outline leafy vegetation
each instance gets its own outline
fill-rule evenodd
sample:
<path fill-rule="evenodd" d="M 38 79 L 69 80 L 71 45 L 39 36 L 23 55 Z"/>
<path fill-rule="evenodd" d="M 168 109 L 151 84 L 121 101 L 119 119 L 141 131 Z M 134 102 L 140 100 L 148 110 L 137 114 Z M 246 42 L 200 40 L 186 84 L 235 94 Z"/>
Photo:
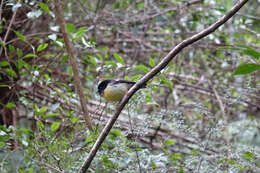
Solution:
<path fill-rule="evenodd" d="M 56 17 L 53 1 L 23 1 L 7 0 L 0 2 L 0 39 L 0 173 L 17 172 L 21 173 L 42 172 L 78 172 L 102 130 L 116 108 L 116 103 L 107 103 L 97 93 L 97 85 L 101 80 L 118 78 L 136 81 L 157 65 L 178 43 L 208 27 L 224 15 L 237 2 L 229 0 L 196 0 L 192 1 L 174 0 L 146 1 L 136 0 L 100 0 L 60 1 L 63 7 L 66 29 L 69 34 L 77 64 L 87 105 L 95 130 L 91 131 L 87 128 L 74 81 L 74 76 L 68 53 Z M 175 59 L 147 84 L 146 88 L 137 92 L 122 113 L 92 162 L 88 172 L 256 172 L 260 172 L 260 119 L 260 74 L 260 26 L 259 1 L 249 1 L 235 16 L 212 34 L 184 49 Z"/>

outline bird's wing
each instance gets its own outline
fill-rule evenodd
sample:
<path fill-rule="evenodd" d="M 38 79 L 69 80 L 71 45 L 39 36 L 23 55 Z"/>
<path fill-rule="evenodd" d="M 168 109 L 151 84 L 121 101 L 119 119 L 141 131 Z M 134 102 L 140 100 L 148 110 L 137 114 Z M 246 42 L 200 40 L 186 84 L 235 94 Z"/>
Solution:
<path fill-rule="evenodd" d="M 129 85 L 133 85 L 137 82 L 127 81 L 129 80 L 125 80 L 119 79 L 121 80 L 116 80 L 115 79 L 114 84 L 122 83 L 131 84 Z"/>
<path fill-rule="evenodd" d="M 128 85 L 133 86 L 136 82 L 125 80 L 120 79 L 118 80 L 114 80 L 113 84 L 123 83 L 130 84 Z M 141 88 L 145 88 L 146 86 L 146 82 L 145 84 L 141 86 Z"/>

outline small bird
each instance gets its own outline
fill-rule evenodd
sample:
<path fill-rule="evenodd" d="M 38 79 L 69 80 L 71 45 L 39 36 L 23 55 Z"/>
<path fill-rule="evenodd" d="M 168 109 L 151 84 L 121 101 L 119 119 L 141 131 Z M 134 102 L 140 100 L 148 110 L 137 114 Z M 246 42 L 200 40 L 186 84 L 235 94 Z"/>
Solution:
<path fill-rule="evenodd" d="M 108 101 L 121 101 L 121 100 L 127 92 L 136 82 L 134 82 L 126 80 L 103 80 L 103 81 L 99 83 L 98 88 L 98 93 Z M 146 84 L 145 85 L 141 87 L 144 88 L 145 88 Z"/>

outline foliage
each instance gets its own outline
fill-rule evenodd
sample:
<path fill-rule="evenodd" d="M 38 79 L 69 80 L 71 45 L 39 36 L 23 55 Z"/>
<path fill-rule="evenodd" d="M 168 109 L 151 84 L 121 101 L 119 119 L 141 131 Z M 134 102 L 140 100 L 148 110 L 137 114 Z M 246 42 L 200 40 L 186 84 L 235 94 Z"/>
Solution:
<path fill-rule="evenodd" d="M 234 1 L 210 0 L 202 1 L 162 0 L 158 1 L 122 0 L 107 1 L 103 0 L 62 1 L 67 31 L 74 46 L 85 95 L 88 102 L 88 108 L 95 125 L 95 132 L 87 131 L 73 79 L 73 74 L 60 29 L 56 22 L 52 1 L 9 1 L 3 1 L 0 29 L 0 104 L 1 111 L 0 142 L 0 172 L 78 172 L 99 134 L 115 108 L 115 103 L 110 103 L 105 107 L 105 101 L 97 95 L 96 86 L 101 79 L 120 78 L 135 81 L 155 67 L 168 52 L 181 41 L 209 26 L 222 16 L 234 5 Z M 117 123 L 102 145 L 91 165 L 89 172 L 246 172 L 260 172 L 259 139 L 260 89 L 259 72 L 260 42 L 259 40 L 260 26 L 259 11 L 259 1 L 250 1 L 234 18 L 212 34 L 185 49 L 144 88 L 136 93 L 118 119 Z"/>

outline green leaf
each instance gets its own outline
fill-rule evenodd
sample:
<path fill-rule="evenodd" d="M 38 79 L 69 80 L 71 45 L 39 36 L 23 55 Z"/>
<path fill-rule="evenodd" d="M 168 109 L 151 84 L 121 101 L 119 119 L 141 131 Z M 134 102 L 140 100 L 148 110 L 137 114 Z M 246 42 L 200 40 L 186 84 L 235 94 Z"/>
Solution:
<path fill-rule="evenodd" d="M 164 143 L 165 146 L 172 145 L 176 144 L 175 143 L 175 141 L 171 139 L 170 140 L 166 140 Z"/>
<path fill-rule="evenodd" d="M 229 160 L 227 158 L 223 158 L 217 161 L 219 162 L 217 163 L 224 164 Z"/>
<path fill-rule="evenodd" d="M 72 67 L 70 65 L 68 69 L 68 73 L 71 77 L 73 74 Z"/>
<path fill-rule="evenodd" d="M 239 51 L 244 53 L 245 54 L 250 56 L 256 59 L 259 59 L 260 57 L 260 52 L 248 46 L 239 44 L 238 47 L 229 47 L 229 46 L 217 48 L 220 50 L 224 50 L 222 49 L 229 50 L 239 50 Z"/>
<path fill-rule="evenodd" d="M 243 49 L 252 49 L 250 46 L 244 45 L 240 43 L 238 43 L 237 46 Z"/>
<path fill-rule="evenodd" d="M 153 67 L 155 66 L 155 62 L 153 58 L 150 58 L 149 60 L 149 64 L 152 68 Z"/>
<path fill-rule="evenodd" d="M 149 68 L 147 66 L 140 64 L 142 65 L 138 65 L 133 69 L 138 70 L 140 70 L 146 72 L 146 73 L 149 72 Z"/>
<path fill-rule="evenodd" d="M 245 152 L 242 156 L 243 158 L 249 161 L 251 161 L 253 158 L 253 153 L 251 152 Z"/>
<path fill-rule="evenodd" d="M 51 127 L 51 131 L 55 131 L 59 128 L 61 123 L 59 122 L 56 122 L 52 123 Z"/>
<path fill-rule="evenodd" d="M 96 56 L 101 60 L 103 60 L 103 56 L 101 54 L 97 53 Z"/>
<path fill-rule="evenodd" d="M 5 142 L 0 142 L 0 147 L 4 147 L 5 146 Z"/>
<path fill-rule="evenodd" d="M 113 163 L 107 155 L 104 155 L 100 157 L 103 159 L 103 163 L 105 167 L 112 167 L 113 165 Z"/>
<path fill-rule="evenodd" d="M 132 81 L 136 81 L 142 77 L 142 75 L 140 74 L 138 74 L 132 77 Z"/>
<path fill-rule="evenodd" d="M 51 78 L 48 74 L 44 74 L 45 79 L 46 81 L 51 80 Z"/>
<path fill-rule="evenodd" d="M 26 54 L 23 58 L 27 58 L 36 57 L 36 55 L 31 53 Z"/>
<path fill-rule="evenodd" d="M 90 135 L 85 139 L 85 143 L 93 142 L 94 140 L 93 136 L 91 135 Z"/>
<path fill-rule="evenodd" d="M 88 55 L 88 57 L 89 57 L 92 64 L 96 66 L 97 64 L 96 58 L 94 56 Z"/>
<path fill-rule="evenodd" d="M 4 132 L 4 134 L 0 135 L 0 140 L 1 142 L 6 141 L 10 139 L 10 135 L 6 135 L 8 134 Z M 3 133 L 3 131 L 0 132 Z"/>
<path fill-rule="evenodd" d="M 40 108 L 41 109 L 37 112 L 39 113 L 43 113 L 47 111 L 49 109 L 47 107 L 44 107 Z"/>
<path fill-rule="evenodd" d="M 110 65 L 114 67 L 117 67 L 117 64 L 113 61 L 105 61 L 105 65 L 110 66 Z"/>
<path fill-rule="evenodd" d="M 160 83 L 163 84 L 167 85 L 169 88 L 173 89 L 173 85 L 172 82 L 164 77 L 159 78 L 161 79 Z"/>
<path fill-rule="evenodd" d="M 260 57 L 260 52 L 257 51 L 251 48 L 249 48 L 243 51 L 244 54 L 245 52 L 245 54 L 250 56 L 256 59 L 259 59 Z"/>
<path fill-rule="evenodd" d="M 21 70 L 26 64 L 26 62 L 21 59 L 18 59 L 16 66 L 17 66 L 18 70 Z"/>
<path fill-rule="evenodd" d="M 17 52 L 16 50 L 18 57 L 22 57 L 23 53 L 24 52 L 20 49 L 17 49 Z"/>
<path fill-rule="evenodd" d="M 44 115 L 45 118 L 54 117 L 61 115 L 60 114 L 56 112 L 57 113 L 48 113 Z"/>
<path fill-rule="evenodd" d="M 229 46 L 223 46 L 225 47 L 220 47 L 216 49 L 218 50 L 241 50 L 241 48 L 237 48 Z"/>
<path fill-rule="evenodd" d="M 8 44 L 8 48 L 11 53 L 15 51 L 15 47 L 14 46 L 10 44 L 9 46 Z"/>
<path fill-rule="evenodd" d="M 3 47 L 5 50 L 6 47 L 4 42 L 0 39 L 0 47 Z M 0 24 L 0 26 L 1 26 L 1 25 Z"/>
<path fill-rule="evenodd" d="M 17 74 L 16 73 L 13 69 L 9 68 L 5 68 L 4 70 L 8 75 L 12 77 L 17 78 Z"/>
<path fill-rule="evenodd" d="M 113 55 L 116 60 L 121 64 L 123 65 L 124 64 L 124 60 L 119 54 L 115 53 Z"/>
<path fill-rule="evenodd" d="M 70 33 L 76 32 L 75 31 L 76 28 L 74 24 L 70 24 L 69 22 L 66 26 L 67 31 Z"/>
<path fill-rule="evenodd" d="M 254 63 L 250 64 L 242 64 L 237 67 L 233 74 L 234 75 L 242 75 L 254 72 L 255 71 L 260 69 L 260 65 L 256 64 L 252 64 Z"/>
<path fill-rule="evenodd" d="M 37 126 L 39 129 L 39 131 L 43 131 L 44 129 L 44 123 L 43 125 L 42 121 L 38 120 L 37 122 Z"/>
<path fill-rule="evenodd" d="M 238 168 L 244 171 L 248 169 L 248 168 L 245 167 L 241 165 L 237 165 Z"/>
<path fill-rule="evenodd" d="M 228 164 L 231 164 L 232 165 L 237 163 L 238 162 L 234 160 L 230 160 L 229 159 Z"/>
<path fill-rule="evenodd" d="M 180 166 L 178 170 L 178 173 L 184 173 L 184 170 L 182 166 Z"/>
<path fill-rule="evenodd" d="M 156 163 L 152 162 L 151 162 L 151 167 L 152 169 L 156 169 Z"/>
<path fill-rule="evenodd" d="M 191 153 L 192 151 L 192 156 L 195 156 L 199 154 L 199 151 L 198 151 L 194 149 L 192 149 Z"/>
<path fill-rule="evenodd" d="M 27 70 L 31 70 L 32 68 L 32 66 L 26 62 L 22 60 L 23 61 L 23 65 Z M 18 60 L 18 62 L 19 62 L 19 61 Z"/>
<path fill-rule="evenodd" d="M 118 138 L 116 137 L 122 136 L 121 131 L 116 129 L 113 129 L 109 135 L 109 138 L 113 140 L 116 140 Z"/>
<path fill-rule="evenodd" d="M 122 135 L 121 131 L 117 129 L 113 129 L 112 131 L 111 129 L 111 133 L 116 136 L 122 136 Z"/>
<path fill-rule="evenodd" d="M 121 5 L 120 2 L 119 2 L 115 3 L 116 4 L 112 7 L 115 9 L 119 9 Z"/>
<path fill-rule="evenodd" d="M 139 9 L 143 9 L 144 7 L 144 2 L 139 2 L 137 5 L 137 6 Z"/>
<path fill-rule="evenodd" d="M 80 37 L 87 31 L 87 27 L 82 27 L 78 29 L 76 33 L 76 38 L 79 37 Z"/>
<path fill-rule="evenodd" d="M 27 173 L 33 173 L 34 172 L 34 168 L 32 167 L 30 167 L 27 171 Z"/>
<path fill-rule="evenodd" d="M 171 155 L 170 156 L 169 158 L 174 161 L 181 160 L 182 160 L 182 154 L 180 153 L 175 153 Z"/>
<path fill-rule="evenodd" d="M 69 57 L 70 56 L 66 55 L 62 57 L 62 61 L 61 61 L 63 65 L 65 62 L 68 62 Z"/>
<path fill-rule="evenodd" d="M 8 85 L 4 84 L 0 84 L 0 87 L 11 87 Z"/>
<path fill-rule="evenodd" d="M 40 4 L 39 5 L 42 10 L 49 14 L 50 14 L 50 10 L 48 6 L 44 3 L 40 2 Z"/>
<path fill-rule="evenodd" d="M 3 67 L 10 65 L 9 64 L 9 62 L 7 61 L 0 61 L 0 66 Z"/>
<path fill-rule="evenodd" d="M 37 52 L 38 52 L 42 51 L 47 48 L 48 44 L 49 43 L 42 43 L 44 44 L 40 44 L 37 48 Z"/>
<path fill-rule="evenodd" d="M 147 93 L 145 96 L 145 101 L 147 102 L 151 102 L 149 103 L 153 102 L 153 100 L 150 93 Z M 151 106 L 152 111 L 153 110 L 153 106 Z"/>
<path fill-rule="evenodd" d="M 14 102 L 8 102 L 5 106 L 6 108 L 11 109 L 15 107 L 16 106 Z"/>
<path fill-rule="evenodd" d="M 49 58 L 56 58 L 56 55 L 48 53 L 47 53 L 43 55 L 44 57 Z"/>
<path fill-rule="evenodd" d="M 25 42 L 26 42 L 25 39 L 25 38 L 22 34 L 17 31 L 14 31 L 14 32 L 19 39 Z"/>
<path fill-rule="evenodd" d="M 70 118 L 70 120 L 72 123 L 76 123 L 80 121 L 79 120 L 77 117 L 74 117 Z"/>

